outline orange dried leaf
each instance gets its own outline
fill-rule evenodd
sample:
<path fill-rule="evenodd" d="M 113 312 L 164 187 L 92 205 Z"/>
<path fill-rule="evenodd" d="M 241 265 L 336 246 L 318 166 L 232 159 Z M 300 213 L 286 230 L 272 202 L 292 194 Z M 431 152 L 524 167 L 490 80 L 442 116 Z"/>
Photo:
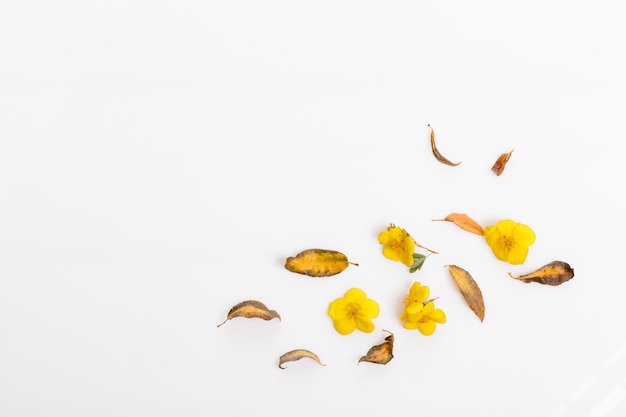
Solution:
<path fill-rule="evenodd" d="M 299 253 L 294 257 L 289 257 L 286 259 L 285 268 L 292 272 L 315 277 L 326 277 L 338 274 L 347 268 L 351 264 L 357 266 L 359 265 L 355 263 L 349 262 L 347 256 L 342 253 L 333 250 L 315 249 L 309 249 Z"/>
<path fill-rule="evenodd" d="M 458 213 L 452 213 L 441 220 L 433 220 L 436 221 L 447 221 L 452 222 L 464 230 L 483 236 L 484 232 L 482 226 L 475 221 L 466 214 Z"/>
<path fill-rule="evenodd" d="M 503 171 L 513 152 L 513 150 L 509 151 L 511 152 L 501 154 L 494 164 L 491 169 L 497 176 L 500 176 Z"/>
<path fill-rule="evenodd" d="M 390 334 L 385 338 L 385 342 L 381 344 L 374 346 L 368 350 L 367 354 L 359 359 L 358 363 L 363 362 L 368 362 L 380 364 L 386 364 L 393 359 L 393 350 L 394 334 L 386 330 L 384 330 Z"/>
<path fill-rule="evenodd" d="M 437 148 L 435 142 L 435 135 L 434 130 L 429 123 L 428 126 L 431 129 L 430 138 L 432 152 L 435 157 L 438 161 L 447 165 L 454 166 L 458 166 L 461 162 L 454 163 L 449 160 L 443 156 Z"/>
<path fill-rule="evenodd" d="M 482 293 L 478 285 L 469 273 L 469 272 L 455 265 L 447 265 L 450 273 L 459 288 L 461 293 L 469 306 L 479 318 L 482 323 L 485 313 L 484 301 L 483 300 Z"/>
<path fill-rule="evenodd" d="M 508 276 L 526 283 L 535 282 L 546 285 L 557 286 L 569 280 L 574 277 L 574 271 L 568 263 L 560 261 L 554 261 L 531 273 L 515 277 L 514 278 L 510 272 Z"/>

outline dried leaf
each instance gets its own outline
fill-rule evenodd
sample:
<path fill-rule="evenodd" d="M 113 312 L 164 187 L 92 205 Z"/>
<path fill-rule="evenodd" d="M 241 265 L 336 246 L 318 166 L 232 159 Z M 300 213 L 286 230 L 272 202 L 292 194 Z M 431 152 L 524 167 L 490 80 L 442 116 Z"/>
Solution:
<path fill-rule="evenodd" d="M 431 130 L 430 138 L 431 144 L 431 146 L 433 154 L 438 161 L 447 165 L 454 166 L 458 166 L 461 162 L 454 163 L 449 160 L 442 155 L 437 148 L 435 142 L 435 135 L 434 130 L 429 123 L 428 126 Z"/>
<path fill-rule="evenodd" d="M 509 151 L 511 152 L 501 154 L 494 164 L 491 169 L 497 176 L 500 176 L 513 152 L 513 150 Z"/>
<path fill-rule="evenodd" d="M 367 354 L 359 359 L 358 363 L 363 362 L 368 362 L 380 364 L 386 364 L 393 359 L 393 349 L 394 335 L 390 331 L 384 330 L 386 332 L 390 334 L 386 337 L 384 343 L 374 346 L 368 350 Z"/>
<path fill-rule="evenodd" d="M 286 259 L 285 268 L 292 272 L 307 275 L 313 277 L 326 277 L 338 274 L 347 268 L 351 264 L 357 266 L 359 265 L 355 263 L 349 262 L 347 256 L 342 253 L 333 250 L 315 249 L 310 249 L 301 252 L 294 257 L 289 257 Z"/>
<path fill-rule="evenodd" d="M 277 317 L 281 321 L 280 315 L 274 310 L 270 310 L 261 302 L 253 300 L 248 300 L 237 304 L 231 308 L 227 316 L 226 320 L 218 325 L 216 326 L 218 327 L 222 326 L 227 321 L 237 317 L 252 318 L 260 318 L 267 321 Z"/>
<path fill-rule="evenodd" d="M 569 280 L 574 277 L 574 271 L 568 263 L 560 261 L 554 261 L 533 272 L 528 274 L 515 277 L 510 273 L 508 274 L 513 278 L 522 281 L 526 283 L 535 282 L 546 285 L 557 286 Z"/>
<path fill-rule="evenodd" d="M 287 369 L 282 366 L 285 362 L 297 361 L 303 358 L 310 358 L 314 360 L 323 366 L 327 366 L 322 363 L 319 357 L 313 353 L 307 350 L 301 349 L 297 349 L 284 354 L 280 357 L 278 367 L 282 369 Z"/>
<path fill-rule="evenodd" d="M 451 213 L 443 219 L 432 221 L 447 221 L 452 222 L 464 230 L 483 236 L 484 232 L 482 226 L 465 214 L 457 213 Z"/>
<path fill-rule="evenodd" d="M 466 270 L 454 265 L 447 265 L 450 273 L 460 290 L 468 305 L 472 309 L 482 322 L 484 318 L 485 310 L 484 303 L 481 290 L 470 274 Z"/>

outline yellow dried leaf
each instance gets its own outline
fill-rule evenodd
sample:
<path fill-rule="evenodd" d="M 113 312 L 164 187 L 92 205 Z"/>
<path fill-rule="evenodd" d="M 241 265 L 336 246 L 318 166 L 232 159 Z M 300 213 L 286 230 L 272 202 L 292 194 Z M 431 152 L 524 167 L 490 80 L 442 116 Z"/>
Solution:
<path fill-rule="evenodd" d="M 533 272 L 528 274 L 515 277 L 514 278 L 510 272 L 509 275 L 513 278 L 522 281 L 526 283 L 535 282 L 546 285 L 557 286 L 569 280 L 574 277 L 574 271 L 568 263 L 560 261 L 554 261 Z"/>
<path fill-rule="evenodd" d="M 349 262 L 347 256 L 342 253 L 333 250 L 315 249 L 309 249 L 299 253 L 294 257 L 289 257 L 286 259 L 285 268 L 292 272 L 315 277 L 326 277 L 338 274 L 347 268 L 351 264 L 357 266 L 359 265 L 355 263 Z"/>
<path fill-rule="evenodd" d="M 469 273 L 469 272 L 455 265 L 447 265 L 450 273 L 459 288 L 461 293 L 469 306 L 479 318 L 482 322 L 484 318 L 485 310 L 482 293 L 478 285 Z"/>
<path fill-rule="evenodd" d="M 456 213 L 451 213 L 443 219 L 432 221 L 447 221 L 452 222 L 464 230 L 483 236 L 484 232 L 482 226 L 475 221 L 466 214 Z"/>
<path fill-rule="evenodd" d="M 500 176 L 504 169 L 513 152 L 513 150 L 509 151 L 511 152 L 501 154 L 494 164 L 491 169 L 497 176 Z"/>
<path fill-rule="evenodd" d="M 282 366 L 285 362 L 297 361 L 303 358 L 310 358 L 314 360 L 322 366 L 327 366 L 322 363 L 319 357 L 313 353 L 307 350 L 303 349 L 296 349 L 298 350 L 293 350 L 284 354 L 280 356 L 278 367 L 282 369 L 287 369 Z"/>
<path fill-rule="evenodd" d="M 435 157 L 438 161 L 447 165 L 454 166 L 458 166 L 461 162 L 454 163 L 449 160 L 443 156 L 437 148 L 435 142 L 435 135 L 434 130 L 429 123 L 428 126 L 431 130 L 430 139 L 432 152 Z"/>
<path fill-rule="evenodd" d="M 222 326 L 227 321 L 237 317 L 252 318 L 260 318 L 267 321 L 277 317 L 281 321 L 280 315 L 274 310 L 270 310 L 261 302 L 254 300 L 248 300 L 237 304 L 231 308 L 225 321 L 216 326 L 218 327 Z"/>
<path fill-rule="evenodd" d="M 386 337 L 384 343 L 374 346 L 368 350 L 367 354 L 359 359 L 358 363 L 363 362 L 368 362 L 380 364 L 386 364 L 393 359 L 393 349 L 394 335 L 390 331 L 384 330 L 386 332 L 390 335 Z"/>

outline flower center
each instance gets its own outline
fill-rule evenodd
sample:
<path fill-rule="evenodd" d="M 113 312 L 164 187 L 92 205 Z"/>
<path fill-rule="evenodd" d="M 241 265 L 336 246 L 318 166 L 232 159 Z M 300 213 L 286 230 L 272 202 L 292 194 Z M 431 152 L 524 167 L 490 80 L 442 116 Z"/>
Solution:
<path fill-rule="evenodd" d="M 404 304 L 406 308 L 407 307 L 411 305 L 413 301 L 410 296 L 411 295 L 407 295 L 404 300 Z"/>
<path fill-rule="evenodd" d="M 403 248 L 403 242 L 398 240 L 395 240 L 388 245 L 395 250 L 402 250 Z"/>
<path fill-rule="evenodd" d="M 360 314 L 361 310 L 361 305 L 357 303 L 351 303 L 348 307 L 348 315 L 355 317 Z"/>
<path fill-rule="evenodd" d="M 505 249 L 509 251 L 513 249 L 515 246 L 515 240 L 510 236 L 503 236 L 502 239 L 502 243 Z"/>
<path fill-rule="evenodd" d="M 421 314 L 417 321 L 420 323 L 426 323 L 430 321 L 430 316 L 426 314 L 423 314 L 422 316 Z"/>

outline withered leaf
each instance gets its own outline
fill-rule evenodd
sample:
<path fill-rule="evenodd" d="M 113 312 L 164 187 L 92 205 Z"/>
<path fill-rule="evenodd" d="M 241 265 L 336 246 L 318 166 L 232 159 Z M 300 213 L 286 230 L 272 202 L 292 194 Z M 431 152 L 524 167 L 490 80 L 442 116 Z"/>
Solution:
<path fill-rule="evenodd" d="M 469 273 L 469 272 L 455 265 L 447 265 L 450 273 L 459 288 L 461 293 L 469 306 L 482 322 L 485 314 L 485 308 L 482 293 L 478 285 Z"/>
<path fill-rule="evenodd" d="M 359 265 L 355 263 L 349 262 L 347 256 L 340 252 L 332 250 L 318 249 L 309 249 L 299 253 L 294 257 L 289 257 L 286 259 L 285 268 L 292 272 L 315 277 L 326 277 L 338 274 L 347 268 L 351 264 L 357 266 Z"/>
<path fill-rule="evenodd" d="M 553 286 L 557 286 L 569 280 L 574 277 L 574 271 L 568 263 L 560 261 L 554 261 L 531 273 L 515 277 L 510 272 L 508 276 L 526 283 L 535 282 L 542 284 Z"/>
<path fill-rule="evenodd" d="M 367 354 L 359 359 L 358 363 L 363 362 L 368 362 L 380 364 L 386 364 L 393 359 L 393 349 L 394 335 L 390 331 L 384 330 L 386 332 L 390 335 L 386 337 L 383 343 L 372 347 L 368 350 Z"/>
<path fill-rule="evenodd" d="M 483 236 L 484 232 L 482 226 L 475 221 L 466 214 L 458 213 L 451 213 L 443 219 L 437 219 L 432 221 L 447 221 L 452 222 L 464 230 Z"/>
<path fill-rule="evenodd" d="M 223 325 L 227 321 L 237 317 L 252 318 L 260 318 L 267 321 L 277 317 L 281 321 L 280 315 L 274 310 L 270 310 L 261 302 L 254 300 L 248 300 L 237 304 L 231 308 L 225 321 L 217 325 L 218 328 Z"/>
<path fill-rule="evenodd" d="M 282 366 L 285 362 L 297 361 L 303 358 L 310 358 L 314 360 L 322 366 L 327 366 L 322 363 L 319 357 L 313 353 L 307 350 L 303 349 L 296 349 L 298 350 L 293 350 L 284 354 L 280 356 L 278 367 L 282 369 L 287 369 Z"/>
<path fill-rule="evenodd" d="M 511 152 L 501 154 L 494 164 L 491 169 L 497 176 L 500 176 L 503 171 L 513 152 L 513 150 L 509 151 Z"/>
<path fill-rule="evenodd" d="M 454 166 L 458 166 L 461 162 L 454 163 L 449 160 L 443 156 L 437 148 L 435 142 L 435 135 L 434 130 L 429 123 L 428 126 L 431 129 L 430 138 L 432 152 L 435 157 L 438 161 L 447 165 Z"/>

